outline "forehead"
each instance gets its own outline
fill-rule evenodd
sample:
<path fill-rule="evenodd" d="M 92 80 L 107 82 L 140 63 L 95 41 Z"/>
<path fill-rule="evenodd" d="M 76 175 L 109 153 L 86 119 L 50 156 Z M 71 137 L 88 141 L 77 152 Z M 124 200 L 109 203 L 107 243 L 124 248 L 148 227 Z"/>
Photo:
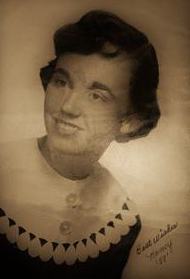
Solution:
<path fill-rule="evenodd" d="M 126 86 L 129 82 L 131 74 L 131 64 L 132 64 L 130 60 L 127 56 L 123 54 L 113 58 L 105 58 L 98 54 L 83 55 L 81 54 L 66 54 L 59 57 L 56 68 L 62 68 L 66 70 L 71 76 L 71 78 L 79 80 L 85 83 L 91 82 L 95 80 L 102 83 L 114 88 L 114 87 L 118 88 L 119 87 Z"/>

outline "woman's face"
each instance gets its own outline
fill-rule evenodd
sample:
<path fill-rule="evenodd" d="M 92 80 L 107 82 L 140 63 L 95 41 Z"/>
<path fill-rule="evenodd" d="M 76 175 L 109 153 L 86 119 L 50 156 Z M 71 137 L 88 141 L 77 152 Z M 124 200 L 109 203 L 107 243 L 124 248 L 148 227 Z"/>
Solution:
<path fill-rule="evenodd" d="M 131 69 L 130 62 L 122 55 L 115 58 L 107 59 L 97 54 L 86 55 L 74 54 L 67 54 L 59 58 L 53 74 L 47 88 L 45 100 L 45 123 L 47 131 L 49 144 L 54 148 L 68 154 L 96 153 L 103 152 L 120 131 L 121 120 L 122 116 L 126 113 L 128 101 L 128 92 Z"/>

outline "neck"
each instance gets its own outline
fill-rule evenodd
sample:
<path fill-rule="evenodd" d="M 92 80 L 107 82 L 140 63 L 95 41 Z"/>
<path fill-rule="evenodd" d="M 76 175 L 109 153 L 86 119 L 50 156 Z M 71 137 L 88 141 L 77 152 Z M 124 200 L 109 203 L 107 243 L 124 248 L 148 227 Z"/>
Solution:
<path fill-rule="evenodd" d="M 47 136 L 38 139 L 38 145 L 43 157 L 44 157 L 49 165 L 61 175 L 72 180 L 83 179 L 89 176 L 92 172 L 94 168 L 95 163 L 97 162 L 101 155 L 89 154 L 66 154 L 62 152 L 61 151 L 51 147 L 48 143 Z"/>

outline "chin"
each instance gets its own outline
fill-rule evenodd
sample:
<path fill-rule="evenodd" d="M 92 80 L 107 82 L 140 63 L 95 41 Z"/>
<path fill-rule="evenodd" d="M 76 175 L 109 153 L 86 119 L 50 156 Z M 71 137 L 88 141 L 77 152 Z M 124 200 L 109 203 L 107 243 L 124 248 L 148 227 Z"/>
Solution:
<path fill-rule="evenodd" d="M 61 153 L 71 155 L 81 155 L 89 151 L 87 149 L 88 144 L 86 140 L 85 140 L 78 136 L 61 136 L 56 134 L 54 135 L 48 135 L 48 141 L 51 147 L 55 149 L 55 150 L 59 150 Z"/>

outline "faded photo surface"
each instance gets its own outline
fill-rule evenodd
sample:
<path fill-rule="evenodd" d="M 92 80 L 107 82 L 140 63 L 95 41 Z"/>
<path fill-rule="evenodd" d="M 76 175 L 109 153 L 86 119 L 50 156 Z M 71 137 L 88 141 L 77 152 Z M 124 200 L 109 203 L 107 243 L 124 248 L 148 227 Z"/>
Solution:
<path fill-rule="evenodd" d="M 189 265 L 190 235 L 189 140 L 190 40 L 188 13 L 190 9 L 189 1 L 183 0 L 151 1 L 145 0 L 131 1 L 127 0 L 113 1 L 68 1 L 64 0 L 46 1 L 2 0 L 0 4 L 1 8 L 0 31 L 1 36 L 0 67 L 0 248 L 0 269 L 9 275 L 58 277 L 77 279 L 152 279 L 189 278 L 190 270 Z"/>

